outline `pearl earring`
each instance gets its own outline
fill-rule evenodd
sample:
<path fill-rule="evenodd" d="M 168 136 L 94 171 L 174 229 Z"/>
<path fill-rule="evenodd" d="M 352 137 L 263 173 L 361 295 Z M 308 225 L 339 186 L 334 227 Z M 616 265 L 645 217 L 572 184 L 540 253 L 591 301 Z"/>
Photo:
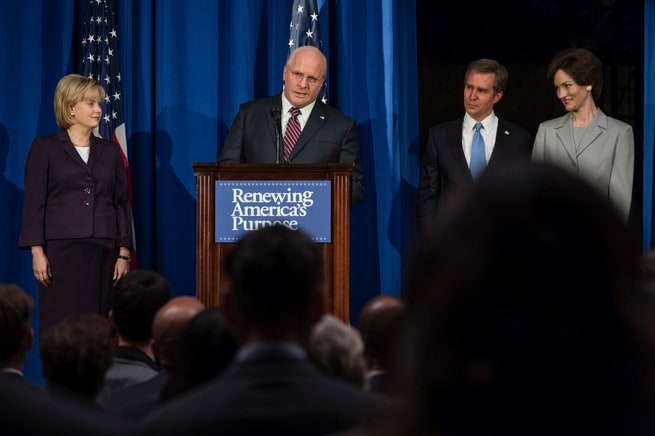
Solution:
<path fill-rule="evenodd" d="M 592 86 L 587 86 L 586 89 L 587 91 L 591 91 L 592 90 Z"/>
<path fill-rule="evenodd" d="M 75 116 L 75 113 L 73 112 L 69 113 L 72 115 L 70 116 Z"/>

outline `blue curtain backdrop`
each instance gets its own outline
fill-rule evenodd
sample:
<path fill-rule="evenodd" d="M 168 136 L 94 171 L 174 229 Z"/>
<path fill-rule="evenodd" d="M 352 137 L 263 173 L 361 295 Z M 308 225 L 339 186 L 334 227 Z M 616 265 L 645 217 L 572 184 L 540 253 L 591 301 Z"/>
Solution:
<path fill-rule="evenodd" d="M 176 294 L 195 294 L 195 182 L 191 163 L 215 161 L 239 103 L 281 91 L 292 0 L 115 0 L 130 163 L 134 193 L 134 210 L 139 266 L 158 270 L 169 280 Z M 375 294 L 400 294 L 403 282 L 403 255 L 411 243 L 413 207 L 418 174 L 417 68 L 415 3 L 402 0 L 349 1 L 319 0 L 321 35 L 329 63 L 329 103 L 357 119 L 367 194 L 363 202 L 353 207 L 351 217 L 351 320 L 355 321 L 362 304 Z M 36 297 L 36 283 L 32 275 L 30 253 L 16 249 L 22 211 L 24 162 L 33 137 L 56 131 L 52 102 L 55 85 L 61 76 L 76 71 L 88 0 L 45 0 L 24 2 L 10 1 L 0 3 L 0 53 L 4 62 L 0 74 L 0 258 L 0 282 L 15 282 Z M 29 379 L 41 384 L 37 347 L 33 347 L 25 369 Z"/>
<path fill-rule="evenodd" d="M 655 247 L 655 237 L 652 232 L 655 221 L 653 214 L 653 193 L 655 188 L 654 179 L 655 155 L 655 0 L 645 0 L 644 23 L 644 131 L 643 186 L 643 249 L 647 250 Z"/>

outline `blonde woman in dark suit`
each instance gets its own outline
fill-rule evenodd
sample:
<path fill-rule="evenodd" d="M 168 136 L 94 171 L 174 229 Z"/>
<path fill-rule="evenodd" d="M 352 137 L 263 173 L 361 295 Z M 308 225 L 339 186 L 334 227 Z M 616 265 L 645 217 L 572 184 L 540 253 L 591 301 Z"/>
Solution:
<path fill-rule="evenodd" d="M 113 283 L 128 272 L 131 249 L 133 244 L 131 208 L 128 199 L 127 176 L 120 151 L 114 142 L 102 139 L 92 134 L 102 119 L 102 103 L 106 94 L 101 85 L 93 79 L 71 73 L 60 80 L 54 93 L 54 108 L 56 121 L 61 130 L 55 134 L 35 138 L 32 144 L 25 165 L 25 192 L 22 227 L 18 246 L 32 251 L 34 275 L 39 284 L 39 330 L 43 331 L 72 313 L 86 312 L 107 313 L 109 305 L 109 293 Z"/>
<path fill-rule="evenodd" d="M 542 122 L 539 126 L 533 149 L 533 159 L 556 164 L 582 177 L 598 188 L 611 205 L 616 208 L 624 221 L 628 221 L 631 206 L 634 168 L 634 137 L 632 127 L 624 122 L 608 116 L 597 106 L 596 101 L 600 98 L 603 82 L 603 68 L 599 59 L 588 50 L 581 48 L 572 48 L 561 51 L 554 56 L 547 69 L 547 78 L 553 82 L 557 97 L 562 101 L 567 113 L 560 117 Z"/>

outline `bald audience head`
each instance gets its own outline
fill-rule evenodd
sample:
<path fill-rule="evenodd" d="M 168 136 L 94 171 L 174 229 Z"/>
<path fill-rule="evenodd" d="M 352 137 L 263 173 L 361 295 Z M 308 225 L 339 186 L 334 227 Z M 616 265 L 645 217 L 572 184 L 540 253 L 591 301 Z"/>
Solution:
<path fill-rule="evenodd" d="M 179 296 L 171 299 L 158 310 L 153 321 L 153 328 L 154 348 L 162 367 L 168 370 L 178 367 L 181 363 L 181 357 L 185 332 L 186 327 L 191 319 L 205 308 L 204 304 L 194 297 L 186 296 Z"/>
<path fill-rule="evenodd" d="M 364 343 L 364 352 L 369 370 L 388 369 L 391 364 L 390 360 L 395 346 L 396 338 L 403 327 L 406 308 L 405 301 L 395 296 L 381 295 L 373 298 L 364 306 L 360 314 L 358 328 Z"/>

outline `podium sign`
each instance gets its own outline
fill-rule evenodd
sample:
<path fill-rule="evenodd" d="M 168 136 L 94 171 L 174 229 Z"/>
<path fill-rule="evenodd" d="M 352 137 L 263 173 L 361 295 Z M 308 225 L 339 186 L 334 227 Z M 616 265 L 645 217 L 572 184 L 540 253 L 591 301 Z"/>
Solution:
<path fill-rule="evenodd" d="M 231 286 L 230 279 L 225 270 L 225 260 L 236 244 L 240 233 L 278 220 L 291 227 L 297 226 L 315 239 L 323 260 L 323 277 L 321 288 L 326 310 L 345 322 L 349 322 L 350 221 L 351 192 L 350 188 L 353 163 L 290 164 L 213 163 L 193 163 L 197 192 L 196 217 L 196 297 L 208 307 L 220 306 Z"/>
<path fill-rule="evenodd" d="M 227 181 L 217 180 L 215 190 L 215 243 L 235 243 L 247 232 L 276 224 L 281 224 L 293 230 L 301 229 L 309 235 L 314 242 L 325 243 L 331 242 L 331 182 L 326 180 L 318 181 L 278 180 L 274 181 L 252 180 L 239 180 Z"/>

